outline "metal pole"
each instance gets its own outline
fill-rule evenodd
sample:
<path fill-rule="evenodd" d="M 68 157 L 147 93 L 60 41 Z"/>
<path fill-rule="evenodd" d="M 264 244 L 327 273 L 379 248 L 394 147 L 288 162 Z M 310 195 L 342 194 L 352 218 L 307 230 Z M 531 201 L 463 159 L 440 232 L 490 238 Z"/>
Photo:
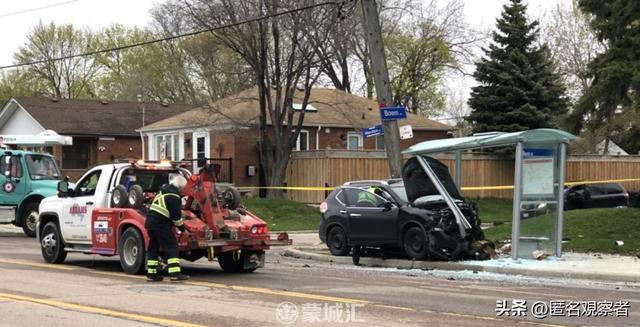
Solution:
<path fill-rule="evenodd" d="M 512 259 L 515 260 L 519 257 L 517 255 L 518 251 L 520 232 L 520 207 L 522 187 L 523 182 L 522 177 L 522 169 L 523 143 L 519 141 L 516 147 L 515 158 L 514 181 L 513 209 L 512 224 L 512 244 L 511 248 L 512 254 Z"/>
<path fill-rule="evenodd" d="M 566 143 L 561 143 L 558 148 L 559 148 L 558 153 L 559 162 L 558 173 L 558 186 L 556 198 L 557 202 L 557 208 L 556 233 L 556 256 L 561 258 L 562 252 L 563 224 L 564 200 L 564 186 L 566 170 Z"/>
<path fill-rule="evenodd" d="M 459 230 L 461 237 L 465 238 L 467 234 L 466 230 L 472 228 L 470 224 L 466 219 L 447 191 L 440 181 L 435 173 L 422 156 L 418 155 L 416 157 L 418 161 L 429 178 L 438 191 L 443 197 L 445 201 L 454 214 Z"/>
<path fill-rule="evenodd" d="M 363 25 L 371 59 L 371 66 L 374 77 L 377 99 L 379 104 L 389 105 L 393 105 L 392 91 L 388 73 L 381 30 L 379 20 L 379 15 L 375 0 L 360 0 L 363 12 Z M 396 120 L 382 122 L 384 133 L 385 148 L 388 160 L 390 174 L 392 178 L 396 178 L 401 177 L 401 169 L 403 162 L 400 150 L 400 137 L 397 122 Z"/>
<path fill-rule="evenodd" d="M 460 190 L 461 192 L 462 182 L 462 151 L 456 151 L 455 173 L 455 181 L 459 192 Z"/>

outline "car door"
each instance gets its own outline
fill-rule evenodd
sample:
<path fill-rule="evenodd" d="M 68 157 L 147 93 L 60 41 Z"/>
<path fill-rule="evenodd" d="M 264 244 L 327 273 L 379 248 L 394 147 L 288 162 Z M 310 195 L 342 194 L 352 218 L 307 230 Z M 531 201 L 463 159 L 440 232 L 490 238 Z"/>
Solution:
<path fill-rule="evenodd" d="M 0 192 L 2 200 L 0 202 L 3 205 L 18 206 L 26 194 L 27 176 L 21 163 L 21 156 L 13 155 L 5 155 L 0 156 L 0 185 L 3 189 Z M 6 173 L 10 173 L 7 178 Z"/>
<path fill-rule="evenodd" d="M 396 239 L 398 207 L 392 203 L 390 207 L 385 207 L 385 203 L 390 203 L 383 198 L 364 189 L 356 188 L 345 188 L 344 190 L 348 205 L 346 209 L 350 228 L 349 238 L 351 244 L 372 245 L 394 243 Z M 361 201 L 364 197 L 363 192 L 367 192 L 371 202 Z"/>
<path fill-rule="evenodd" d="M 603 185 L 595 184 L 593 185 L 586 185 L 585 190 L 585 208 L 595 208 L 606 207 L 607 197 L 606 192 Z"/>
<path fill-rule="evenodd" d="M 99 167 L 83 175 L 76 185 L 73 191 L 63 202 L 61 220 L 63 225 L 62 230 L 63 237 L 68 243 L 85 244 L 91 244 L 91 213 L 96 204 L 96 190 L 100 187 L 107 187 L 107 185 L 99 185 L 105 183 L 104 178 L 100 180 L 103 172 Z"/>

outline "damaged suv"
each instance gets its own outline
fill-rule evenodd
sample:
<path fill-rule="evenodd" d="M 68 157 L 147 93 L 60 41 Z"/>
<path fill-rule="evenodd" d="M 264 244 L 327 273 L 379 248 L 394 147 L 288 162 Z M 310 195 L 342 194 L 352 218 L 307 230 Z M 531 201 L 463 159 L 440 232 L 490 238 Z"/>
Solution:
<path fill-rule="evenodd" d="M 322 217 L 318 235 L 333 255 L 347 255 L 353 245 L 360 245 L 370 247 L 387 247 L 400 248 L 410 257 L 418 260 L 431 259 L 436 260 L 487 259 L 491 257 L 494 247 L 490 242 L 484 240 L 475 204 L 466 202 L 459 192 L 450 175 L 447 167 L 439 161 L 427 156 L 413 157 L 403 166 L 402 179 L 348 182 L 332 191 L 320 207 Z"/>

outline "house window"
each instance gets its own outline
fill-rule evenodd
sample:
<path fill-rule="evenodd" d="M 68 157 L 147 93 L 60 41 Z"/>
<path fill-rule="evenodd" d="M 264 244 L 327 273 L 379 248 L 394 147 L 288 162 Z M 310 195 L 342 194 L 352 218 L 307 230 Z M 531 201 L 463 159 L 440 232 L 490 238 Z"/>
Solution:
<path fill-rule="evenodd" d="M 384 136 L 382 135 L 378 135 L 380 136 L 376 136 L 376 149 L 379 150 L 383 150 L 385 149 Z"/>
<path fill-rule="evenodd" d="M 296 142 L 296 146 L 295 150 L 298 151 L 308 151 L 309 149 L 309 132 L 306 130 L 301 130 L 298 137 Z"/>
<path fill-rule="evenodd" d="M 347 138 L 347 150 L 360 150 L 358 149 L 362 147 L 363 140 L 362 142 L 362 135 L 359 133 L 353 132 L 349 132 Z"/>
<path fill-rule="evenodd" d="M 158 135 L 155 137 L 156 157 L 157 160 L 172 160 L 176 161 L 180 159 L 178 158 L 179 142 L 179 138 L 178 134 L 170 134 L 166 135 Z"/>
<path fill-rule="evenodd" d="M 83 140 L 73 139 L 73 146 L 62 146 L 62 164 L 64 169 L 87 169 L 90 164 L 90 147 L 92 142 L 89 140 Z"/>

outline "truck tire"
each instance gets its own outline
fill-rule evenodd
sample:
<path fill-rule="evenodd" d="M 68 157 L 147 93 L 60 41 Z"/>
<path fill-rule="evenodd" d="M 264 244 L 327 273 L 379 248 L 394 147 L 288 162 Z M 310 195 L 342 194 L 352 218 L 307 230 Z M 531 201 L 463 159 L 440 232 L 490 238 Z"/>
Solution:
<path fill-rule="evenodd" d="M 234 210 L 238 208 L 240 204 L 241 196 L 241 194 L 233 187 L 229 187 L 224 191 L 223 195 L 224 203 L 225 207 L 229 209 L 230 210 Z"/>
<path fill-rule="evenodd" d="M 238 257 L 238 255 L 234 256 L 235 250 L 230 252 L 222 253 L 217 258 L 220 265 L 224 272 L 233 273 L 248 273 L 252 272 L 256 270 L 256 268 L 244 269 L 244 258 L 245 254 L 243 250 Z"/>
<path fill-rule="evenodd" d="M 68 253 L 64 250 L 64 246 L 58 224 L 54 221 L 53 221 L 46 224 L 42 230 L 41 237 L 41 249 L 42 255 L 44 259 L 47 263 L 51 263 L 55 264 L 62 263 L 65 259 Z"/>
<path fill-rule="evenodd" d="M 128 197 L 128 206 L 134 209 L 138 209 L 141 208 L 144 202 L 144 191 L 141 186 L 136 184 L 132 186 L 129 192 Z"/>
<path fill-rule="evenodd" d="M 328 231 L 326 243 L 332 255 L 337 256 L 345 256 L 349 253 L 350 249 L 348 245 L 348 238 L 346 234 L 343 229 L 339 226 L 334 226 Z"/>
<path fill-rule="evenodd" d="M 121 266 L 124 272 L 130 274 L 139 274 L 144 273 L 146 254 L 144 241 L 140 232 L 135 228 L 129 226 L 122 234 L 119 241 L 118 248 Z"/>
<path fill-rule="evenodd" d="M 24 207 L 20 209 L 21 216 L 19 221 L 24 233 L 29 237 L 36 237 L 36 227 L 38 219 L 39 213 L 39 202 L 34 201 L 30 201 L 24 205 Z"/>
<path fill-rule="evenodd" d="M 417 227 L 410 227 L 405 233 L 403 239 L 403 244 L 405 252 L 410 258 L 418 260 L 423 260 L 429 257 L 429 244 L 427 236 L 421 228 Z"/>
<path fill-rule="evenodd" d="M 112 195 L 111 204 L 113 208 L 124 208 L 127 206 L 128 202 L 128 193 L 126 189 L 123 185 L 117 185 L 112 191 Z"/>

